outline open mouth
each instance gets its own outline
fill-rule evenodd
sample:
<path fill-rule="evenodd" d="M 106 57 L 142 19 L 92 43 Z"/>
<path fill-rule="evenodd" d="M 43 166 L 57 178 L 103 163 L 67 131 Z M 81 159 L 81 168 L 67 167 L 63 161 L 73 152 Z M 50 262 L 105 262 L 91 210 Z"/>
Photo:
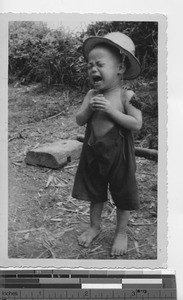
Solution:
<path fill-rule="evenodd" d="M 102 79 L 102 77 L 98 75 L 94 76 L 93 77 L 93 82 L 95 83 L 99 83 Z"/>

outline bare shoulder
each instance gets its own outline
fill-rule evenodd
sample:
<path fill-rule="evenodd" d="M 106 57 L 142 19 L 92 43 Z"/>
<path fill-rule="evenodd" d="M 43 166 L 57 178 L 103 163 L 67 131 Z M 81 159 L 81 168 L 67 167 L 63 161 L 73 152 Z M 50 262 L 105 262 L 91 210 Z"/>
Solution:
<path fill-rule="evenodd" d="M 127 101 L 130 101 L 132 97 L 136 96 L 135 95 L 134 91 L 130 90 L 125 90 L 125 96 L 127 97 L 125 97 Z"/>
<path fill-rule="evenodd" d="M 140 100 L 137 96 L 134 91 L 130 90 L 126 90 L 125 93 L 125 105 L 131 105 L 138 109 L 141 109 L 141 104 Z"/>

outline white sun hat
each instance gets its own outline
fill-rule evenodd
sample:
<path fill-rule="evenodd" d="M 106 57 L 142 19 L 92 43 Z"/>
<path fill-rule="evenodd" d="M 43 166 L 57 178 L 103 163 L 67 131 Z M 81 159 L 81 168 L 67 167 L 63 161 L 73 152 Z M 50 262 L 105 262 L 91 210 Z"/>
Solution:
<path fill-rule="evenodd" d="M 132 40 L 126 35 L 120 32 L 112 32 L 107 34 L 103 37 L 97 36 L 90 37 L 85 40 L 83 44 L 83 53 L 86 60 L 87 62 L 88 60 L 88 56 L 90 52 L 93 48 L 99 44 L 103 43 L 111 45 L 119 49 L 120 53 L 124 53 L 127 57 L 129 61 L 129 63 L 125 72 L 123 76 L 124 79 L 133 79 L 140 75 L 141 69 L 139 61 L 135 56 L 135 46 Z"/>

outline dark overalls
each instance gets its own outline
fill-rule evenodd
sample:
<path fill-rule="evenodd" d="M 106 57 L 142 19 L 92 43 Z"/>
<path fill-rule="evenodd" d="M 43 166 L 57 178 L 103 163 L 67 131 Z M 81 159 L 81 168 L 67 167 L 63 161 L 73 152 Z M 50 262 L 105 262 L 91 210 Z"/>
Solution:
<path fill-rule="evenodd" d="M 124 210 L 133 210 L 138 209 L 139 205 L 137 185 L 135 175 L 136 168 L 133 137 L 131 131 L 122 128 L 116 125 L 104 136 L 96 141 L 93 141 L 93 135 L 91 123 L 89 122 L 86 129 L 84 142 L 81 154 L 79 165 L 76 173 L 72 195 L 72 197 L 82 200 L 87 200 L 93 202 L 105 202 L 107 199 L 108 186 L 113 200 L 117 208 Z"/>

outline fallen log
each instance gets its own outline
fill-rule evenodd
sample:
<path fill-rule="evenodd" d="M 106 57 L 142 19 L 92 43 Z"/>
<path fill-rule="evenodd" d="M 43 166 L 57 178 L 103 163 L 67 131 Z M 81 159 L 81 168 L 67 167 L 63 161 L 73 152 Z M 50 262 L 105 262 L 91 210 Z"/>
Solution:
<path fill-rule="evenodd" d="M 143 148 L 139 147 L 135 147 L 135 155 L 139 157 L 143 157 L 149 159 L 149 160 L 158 161 L 158 151 L 154 149 Z M 77 139 L 79 142 L 83 142 L 84 140 L 84 135 L 79 135 L 78 134 Z"/>
<path fill-rule="evenodd" d="M 139 147 L 135 147 L 135 155 L 139 157 L 143 157 L 154 161 L 158 161 L 158 151 L 154 149 L 143 148 Z"/>

